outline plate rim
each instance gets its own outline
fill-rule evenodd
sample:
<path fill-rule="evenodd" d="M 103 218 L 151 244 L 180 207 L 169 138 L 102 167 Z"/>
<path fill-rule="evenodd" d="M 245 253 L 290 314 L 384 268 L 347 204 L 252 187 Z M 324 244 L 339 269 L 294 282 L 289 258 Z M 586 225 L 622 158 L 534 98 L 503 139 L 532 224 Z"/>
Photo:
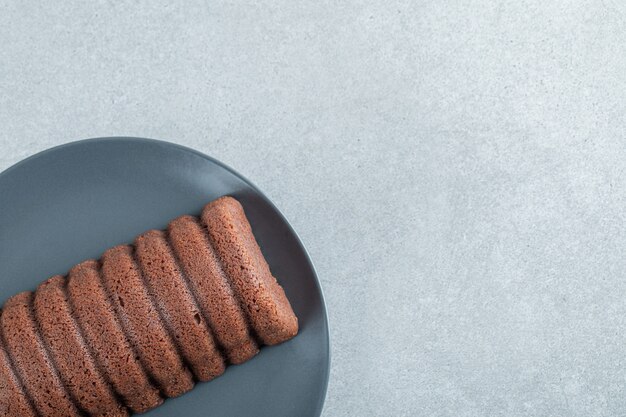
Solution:
<path fill-rule="evenodd" d="M 0 183 L 9 174 L 27 164 L 48 154 L 60 151 L 66 148 L 88 145 L 95 143 L 118 142 L 141 143 L 173 148 L 177 150 L 189 153 L 204 159 L 224 169 L 240 179 L 249 186 L 263 198 L 278 215 L 296 239 L 297 244 L 304 254 L 315 279 L 315 286 L 319 292 L 322 306 L 322 312 L 325 329 L 326 343 L 324 347 L 326 360 L 321 393 L 315 412 L 316 417 L 321 416 L 327 395 L 330 378 L 330 370 L 332 362 L 331 354 L 330 327 L 325 297 L 319 276 L 309 253 L 298 234 L 282 212 L 276 206 L 271 199 L 246 177 L 230 166 L 211 156 L 187 146 L 165 140 L 130 136 L 103 136 L 76 140 L 53 146 L 37 152 L 17 162 L 0 172 Z"/>

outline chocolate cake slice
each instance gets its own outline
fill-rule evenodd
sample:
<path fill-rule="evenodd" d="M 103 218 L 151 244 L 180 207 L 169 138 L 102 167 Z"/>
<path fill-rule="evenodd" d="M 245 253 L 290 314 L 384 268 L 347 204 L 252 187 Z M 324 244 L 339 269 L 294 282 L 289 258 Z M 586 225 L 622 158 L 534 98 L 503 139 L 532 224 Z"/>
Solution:
<path fill-rule="evenodd" d="M 211 241 L 220 258 L 225 271 L 230 279 L 236 294 L 244 309 L 256 333 L 263 343 L 270 345 L 280 343 L 295 336 L 298 330 L 298 322 L 282 288 L 271 273 L 268 265 L 252 233 L 251 227 L 239 202 L 231 197 L 222 197 L 208 204 L 203 210 L 202 220 L 208 230 Z"/>
<path fill-rule="evenodd" d="M 7 351 L 11 358 L 16 370 L 24 384 L 26 393 L 30 396 L 39 415 L 48 416 L 80 417 L 80 413 L 71 398 L 69 393 L 58 376 L 58 372 L 55 368 L 43 343 L 40 332 L 34 319 L 32 309 L 33 294 L 29 292 L 23 292 L 12 297 L 4 304 L 2 316 L 0 318 L 0 324 Z"/>
<path fill-rule="evenodd" d="M 67 277 L 55 276 L 42 283 L 34 293 L 24 292 L 10 298 L 0 312 L 0 417 L 72 417 L 77 416 L 122 417 L 147 411 L 161 404 L 164 398 L 178 396 L 193 388 L 195 381 L 207 381 L 222 374 L 227 364 L 240 364 L 256 355 L 260 345 L 282 343 L 298 333 L 298 321 L 284 293 L 263 257 L 241 205 L 232 197 L 223 197 L 206 205 L 200 218 L 185 215 L 172 221 L 166 231 L 151 230 L 137 237 L 133 245 L 121 245 L 107 250 L 99 261 L 88 260 L 73 267 Z"/>
<path fill-rule="evenodd" d="M 222 374 L 225 369 L 224 361 L 216 347 L 212 336 L 184 280 L 162 231 L 155 230 L 144 233 L 135 240 L 136 255 L 148 287 L 154 299 L 159 300 L 159 308 L 184 359 L 189 365 L 198 380 L 207 381 Z"/>
<path fill-rule="evenodd" d="M 35 294 L 34 303 L 34 315 L 41 329 L 40 333 L 56 366 L 57 371 L 79 409 L 91 416 L 101 416 L 124 417 L 129 415 L 125 407 L 118 403 L 110 387 L 105 381 L 81 335 L 69 305 L 65 291 L 65 278 L 61 276 L 55 276 L 40 284 Z"/>
<path fill-rule="evenodd" d="M 22 385 L 14 371 L 7 354 L 1 336 L 0 339 L 0 415 L 5 416 L 13 416 L 36 417 L 36 414 L 26 394 Z M 0 315 L 3 313 L 0 310 Z"/>
<path fill-rule="evenodd" d="M 132 412 L 143 413 L 159 405 L 163 402 L 156 387 L 151 384 L 139 360 L 138 355 L 131 346 L 123 331 L 100 280 L 98 261 L 90 260 L 77 265 L 70 271 L 67 287 L 68 296 L 73 308 L 73 315 L 82 331 L 86 343 L 91 349 L 98 364 L 106 379 Z"/>
<path fill-rule="evenodd" d="M 155 379 L 167 397 L 176 397 L 192 389 L 194 385 L 191 374 L 180 357 L 171 336 L 166 329 L 145 286 L 139 269 L 134 258 L 134 247 L 123 245 L 107 250 L 102 258 L 102 277 L 105 287 L 111 296 L 112 302 L 133 347 L 139 354 L 140 360 L 151 376 Z"/>
<path fill-rule="evenodd" d="M 258 346 L 251 336 L 248 327 L 247 320 L 215 253 L 209 241 L 206 231 L 196 218 L 191 216 L 183 216 L 176 219 L 169 224 L 168 230 L 171 244 L 188 279 L 190 287 L 195 294 L 203 317 L 213 330 L 215 336 L 231 363 L 236 364 L 242 363 L 258 353 Z"/>

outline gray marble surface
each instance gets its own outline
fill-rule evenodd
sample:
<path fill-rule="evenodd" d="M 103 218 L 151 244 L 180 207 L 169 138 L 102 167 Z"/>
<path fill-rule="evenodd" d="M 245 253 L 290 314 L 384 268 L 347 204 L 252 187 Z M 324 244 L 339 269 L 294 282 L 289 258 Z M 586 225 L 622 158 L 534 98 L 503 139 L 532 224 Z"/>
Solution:
<path fill-rule="evenodd" d="M 319 271 L 327 300 L 332 330 L 333 365 L 324 416 L 626 416 L 626 4 L 620 0 L 557 1 L 306 1 L 210 2 L 64 1 L 0 0 L 0 170 L 47 147 L 86 137 L 126 135 L 166 139 L 198 149 L 234 167 L 266 191 L 299 232 Z"/>

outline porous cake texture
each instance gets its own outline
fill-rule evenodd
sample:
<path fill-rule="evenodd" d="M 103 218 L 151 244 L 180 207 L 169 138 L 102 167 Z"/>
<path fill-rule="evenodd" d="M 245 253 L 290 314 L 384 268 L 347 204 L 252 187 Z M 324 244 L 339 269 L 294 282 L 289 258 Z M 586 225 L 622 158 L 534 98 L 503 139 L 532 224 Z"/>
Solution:
<path fill-rule="evenodd" d="M 100 260 L 87 260 L 73 267 L 67 276 L 55 276 L 45 281 L 33 292 L 24 292 L 9 298 L 0 312 L 0 416 L 48 417 L 89 416 L 121 417 L 144 412 L 160 405 L 165 398 L 178 396 L 192 389 L 196 381 L 208 381 L 222 374 L 227 365 L 245 362 L 257 354 L 260 346 L 282 343 L 298 333 L 298 321 L 281 287 L 271 273 L 240 203 L 232 197 L 222 197 L 206 205 L 199 218 L 187 215 L 172 220 L 165 231 L 151 230 L 137 237 L 133 244 L 116 246 L 106 251 Z"/>

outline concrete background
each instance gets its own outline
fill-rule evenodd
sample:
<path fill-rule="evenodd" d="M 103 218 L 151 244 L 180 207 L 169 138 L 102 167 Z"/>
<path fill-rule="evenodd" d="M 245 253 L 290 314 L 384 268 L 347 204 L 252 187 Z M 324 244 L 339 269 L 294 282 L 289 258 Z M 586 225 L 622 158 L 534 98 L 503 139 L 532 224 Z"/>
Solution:
<path fill-rule="evenodd" d="M 166 139 L 198 149 L 236 168 L 263 189 L 292 222 L 316 262 L 326 295 L 332 330 L 333 365 L 324 416 L 626 416 L 626 215 L 626 4 L 620 0 L 492 1 L 328 1 L 185 2 L 184 6 L 158 1 L 47 2 L 0 0 L 0 170 L 49 146 L 87 137 L 128 135 Z"/>

